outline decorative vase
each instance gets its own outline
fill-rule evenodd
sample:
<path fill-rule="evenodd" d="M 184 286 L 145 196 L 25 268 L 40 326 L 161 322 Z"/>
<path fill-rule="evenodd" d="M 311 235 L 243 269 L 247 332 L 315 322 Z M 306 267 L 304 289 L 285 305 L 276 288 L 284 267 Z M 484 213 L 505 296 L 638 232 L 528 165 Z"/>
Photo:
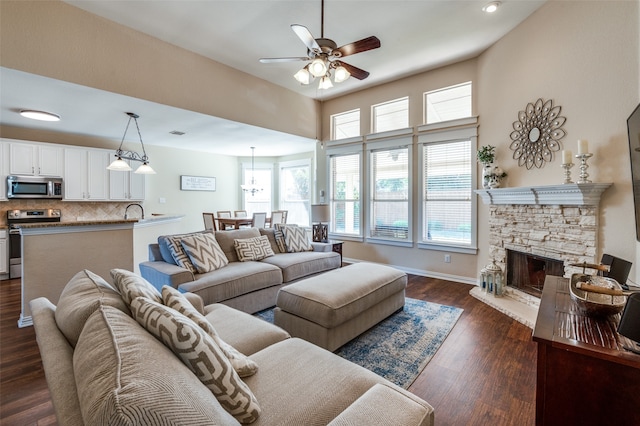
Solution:
<path fill-rule="evenodd" d="M 483 163 L 482 177 L 483 179 L 483 188 L 488 189 L 493 189 L 501 187 L 502 180 L 505 175 L 504 171 L 498 166 L 493 163 Z"/>

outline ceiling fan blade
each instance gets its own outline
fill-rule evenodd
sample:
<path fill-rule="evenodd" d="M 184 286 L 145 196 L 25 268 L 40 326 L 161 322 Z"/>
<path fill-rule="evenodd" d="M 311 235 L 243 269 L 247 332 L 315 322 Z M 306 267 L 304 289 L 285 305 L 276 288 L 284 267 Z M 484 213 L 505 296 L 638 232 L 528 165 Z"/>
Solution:
<path fill-rule="evenodd" d="M 262 63 L 273 63 L 292 62 L 303 61 L 307 61 L 312 60 L 308 57 L 282 57 L 278 58 L 261 58 L 258 60 Z"/>
<path fill-rule="evenodd" d="M 291 27 L 292 29 L 310 51 L 318 52 L 320 51 L 320 47 L 311 33 L 306 27 L 298 24 L 292 24 Z"/>
<path fill-rule="evenodd" d="M 340 57 L 342 57 L 366 51 L 378 48 L 381 46 L 380 40 L 374 36 L 369 37 L 352 43 L 347 44 L 336 49 L 332 52 L 340 52 Z"/>
<path fill-rule="evenodd" d="M 370 73 L 366 71 L 349 64 L 341 61 L 334 61 L 334 63 L 338 66 L 343 66 L 351 75 L 352 76 L 357 79 L 362 80 L 368 77 Z"/>

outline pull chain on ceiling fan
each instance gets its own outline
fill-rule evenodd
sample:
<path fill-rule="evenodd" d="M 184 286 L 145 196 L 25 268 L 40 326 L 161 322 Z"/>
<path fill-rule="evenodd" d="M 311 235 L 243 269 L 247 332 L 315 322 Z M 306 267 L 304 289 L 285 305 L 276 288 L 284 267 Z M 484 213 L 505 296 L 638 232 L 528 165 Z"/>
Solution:
<path fill-rule="evenodd" d="M 381 47 L 380 40 L 374 35 L 361 40 L 338 47 L 334 41 L 328 38 L 324 38 L 324 0 L 321 0 L 321 37 L 316 40 L 305 26 L 293 23 L 290 27 L 307 48 L 307 57 L 260 58 L 260 63 L 272 63 L 306 61 L 311 61 L 295 74 L 294 78 L 302 84 L 307 85 L 315 78 L 320 78 L 319 89 L 327 89 L 333 86 L 330 78 L 333 71 L 334 82 L 341 83 L 351 76 L 362 81 L 369 76 L 369 72 L 356 67 L 339 59 L 347 56 Z"/>

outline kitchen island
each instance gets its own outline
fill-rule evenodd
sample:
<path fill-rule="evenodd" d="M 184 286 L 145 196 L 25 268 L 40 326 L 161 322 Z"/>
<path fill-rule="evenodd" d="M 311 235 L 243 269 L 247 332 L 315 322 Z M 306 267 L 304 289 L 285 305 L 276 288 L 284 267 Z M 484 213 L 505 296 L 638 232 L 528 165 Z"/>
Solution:
<path fill-rule="evenodd" d="M 56 304 L 65 285 L 79 271 L 87 269 L 101 276 L 107 281 L 111 281 L 110 270 L 116 268 L 137 271 L 137 265 L 146 258 L 148 244 L 156 240 L 158 235 L 174 233 L 183 217 L 164 215 L 141 220 L 137 219 L 115 219 L 25 224 L 19 225 L 22 239 L 22 307 L 18 323 L 19 327 L 32 325 L 29 302 L 35 298 L 44 296 Z"/>

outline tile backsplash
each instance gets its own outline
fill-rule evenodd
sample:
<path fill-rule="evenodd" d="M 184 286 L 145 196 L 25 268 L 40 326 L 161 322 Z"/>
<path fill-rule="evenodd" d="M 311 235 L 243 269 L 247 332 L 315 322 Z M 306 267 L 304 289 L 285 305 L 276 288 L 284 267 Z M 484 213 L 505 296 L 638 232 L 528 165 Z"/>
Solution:
<path fill-rule="evenodd" d="M 7 211 L 17 209 L 47 209 L 52 208 L 61 210 L 61 221 L 123 219 L 126 207 L 132 202 L 67 202 L 59 200 L 43 200 L 35 199 L 33 200 L 11 200 L 0 203 L 0 225 L 6 226 L 7 222 Z M 137 208 L 129 208 L 129 218 L 137 218 L 141 217 L 141 211 Z"/>

